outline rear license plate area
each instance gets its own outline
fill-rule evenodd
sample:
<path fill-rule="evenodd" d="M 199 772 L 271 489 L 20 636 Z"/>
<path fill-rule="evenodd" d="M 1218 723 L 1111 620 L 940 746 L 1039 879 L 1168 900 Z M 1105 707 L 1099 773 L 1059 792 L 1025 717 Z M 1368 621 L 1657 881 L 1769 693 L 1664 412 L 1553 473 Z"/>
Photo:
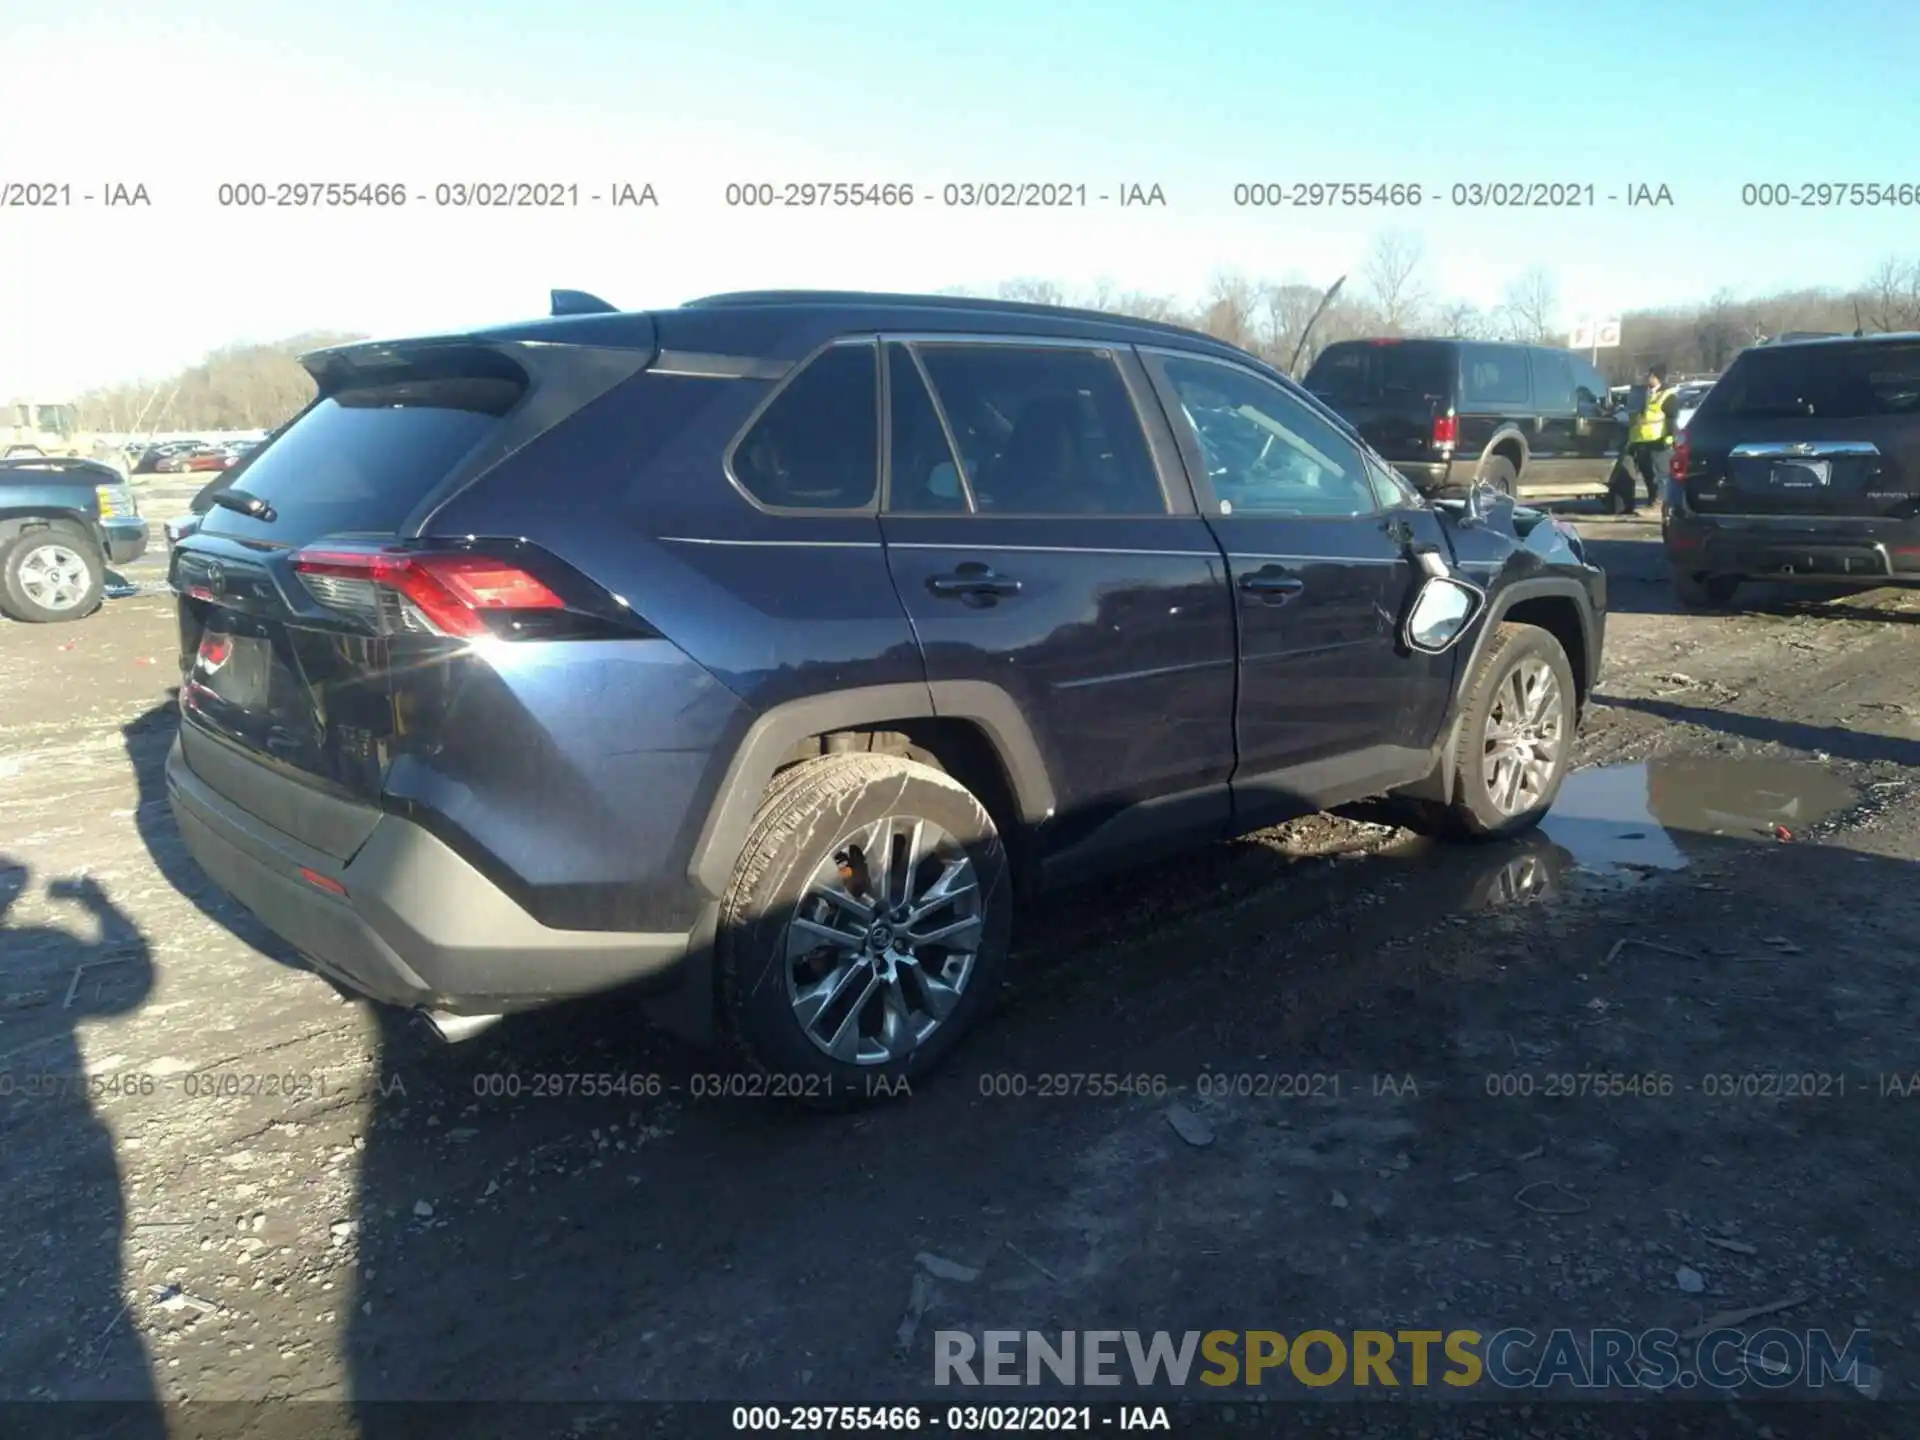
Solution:
<path fill-rule="evenodd" d="M 1832 464 L 1831 460 L 1805 460 L 1801 461 L 1778 461 L 1772 465 L 1770 473 L 1770 488 L 1791 491 L 1822 489 L 1830 485 Z"/>

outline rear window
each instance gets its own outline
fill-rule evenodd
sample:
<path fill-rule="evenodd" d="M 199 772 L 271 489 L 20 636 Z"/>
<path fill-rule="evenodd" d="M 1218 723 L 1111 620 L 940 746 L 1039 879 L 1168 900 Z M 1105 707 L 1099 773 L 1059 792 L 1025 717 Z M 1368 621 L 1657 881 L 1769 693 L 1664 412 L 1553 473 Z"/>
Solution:
<path fill-rule="evenodd" d="M 1701 413 L 1736 419 L 1853 419 L 1920 414 L 1920 344 L 1813 345 L 1753 349 L 1743 353 L 1727 374 L 1709 391 Z"/>
<path fill-rule="evenodd" d="M 480 443 L 489 439 L 526 390 L 523 381 L 491 376 L 418 379 L 346 388 L 317 403 L 232 477 L 233 486 L 270 502 L 278 516 L 266 523 L 221 507 L 206 510 L 204 532 L 296 544 L 319 535 L 342 533 L 393 534 L 411 511 Z"/>
<path fill-rule="evenodd" d="M 1311 367 L 1304 382 L 1307 389 L 1331 403 L 1368 403 L 1398 399 L 1445 400 L 1452 391 L 1453 353 L 1448 346 L 1418 342 L 1346 342 L 1329 347 Z"/>

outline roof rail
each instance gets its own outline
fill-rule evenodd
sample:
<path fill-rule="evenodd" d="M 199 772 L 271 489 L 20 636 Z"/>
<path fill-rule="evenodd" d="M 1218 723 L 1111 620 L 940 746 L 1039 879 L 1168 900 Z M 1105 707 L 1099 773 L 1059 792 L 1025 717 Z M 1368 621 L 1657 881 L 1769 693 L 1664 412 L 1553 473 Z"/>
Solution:
<path fill-rule="evenodd" d="M 556 289 L 551 291 L 551 317 L 589 314 L 620 313 L 617 306 L 587 292 L 575 290 Z"/>
<path fill-rule="evenodd" d="M 965 296 L 909 293 L 818 290 L 766 290 L 719 293 L 683 302 L 682 309 L 707 309 L 794 305 L 868 305 L 967 310 L 1000 313 L 1079 318 L 1194 337 L 1211 338 L 1187 326 L 1078 307 Z"/>

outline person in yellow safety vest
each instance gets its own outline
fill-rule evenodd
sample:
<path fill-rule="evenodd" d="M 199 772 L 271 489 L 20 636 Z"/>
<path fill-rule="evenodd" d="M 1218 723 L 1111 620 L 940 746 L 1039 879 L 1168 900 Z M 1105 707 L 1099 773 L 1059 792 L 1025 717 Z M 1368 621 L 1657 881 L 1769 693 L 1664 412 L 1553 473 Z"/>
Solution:
<path fill-rule="evenodd" d="M 1678 405 L 1676 390 L 1666 386 L 1660 368 L 1648 370 L 1645 383 L 1645 398 L 1640 413 L 1633 418 L 1622 477 L 1625 485 L 1621 509 L 1628 514 L 1637 513 L 1634 479 L 1636 472 L 1646 489 L 1648 505 L 1656 504 L 1659 499 L 1661 466 L 1664 452 L 1672 442 Z"/>

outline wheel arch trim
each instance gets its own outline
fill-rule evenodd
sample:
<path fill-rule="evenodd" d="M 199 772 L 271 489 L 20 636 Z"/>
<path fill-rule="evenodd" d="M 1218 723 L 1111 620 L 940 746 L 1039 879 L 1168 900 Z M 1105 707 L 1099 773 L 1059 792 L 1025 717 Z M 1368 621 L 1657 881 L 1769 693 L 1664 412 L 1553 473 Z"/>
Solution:
<path fill-rule="evenodd" d="M 783 758 L 803 739 L 837 730 L 915 720 L 956 719 L 971 722 L 984 733 L 1003 767 L 1024 824 L 1036 827 L 1052 813 L 1056 801 L 1049 773 L 1031 730 L 1015 701 L 1002 688 L 985 681 L 958 680 L 880 685 L 798 698 L 772 707 L 755 718 L 736 747 L 694 845 L 688 875 L 708 897 L 719 898 L 730 879 L 766 787 Z"/>

